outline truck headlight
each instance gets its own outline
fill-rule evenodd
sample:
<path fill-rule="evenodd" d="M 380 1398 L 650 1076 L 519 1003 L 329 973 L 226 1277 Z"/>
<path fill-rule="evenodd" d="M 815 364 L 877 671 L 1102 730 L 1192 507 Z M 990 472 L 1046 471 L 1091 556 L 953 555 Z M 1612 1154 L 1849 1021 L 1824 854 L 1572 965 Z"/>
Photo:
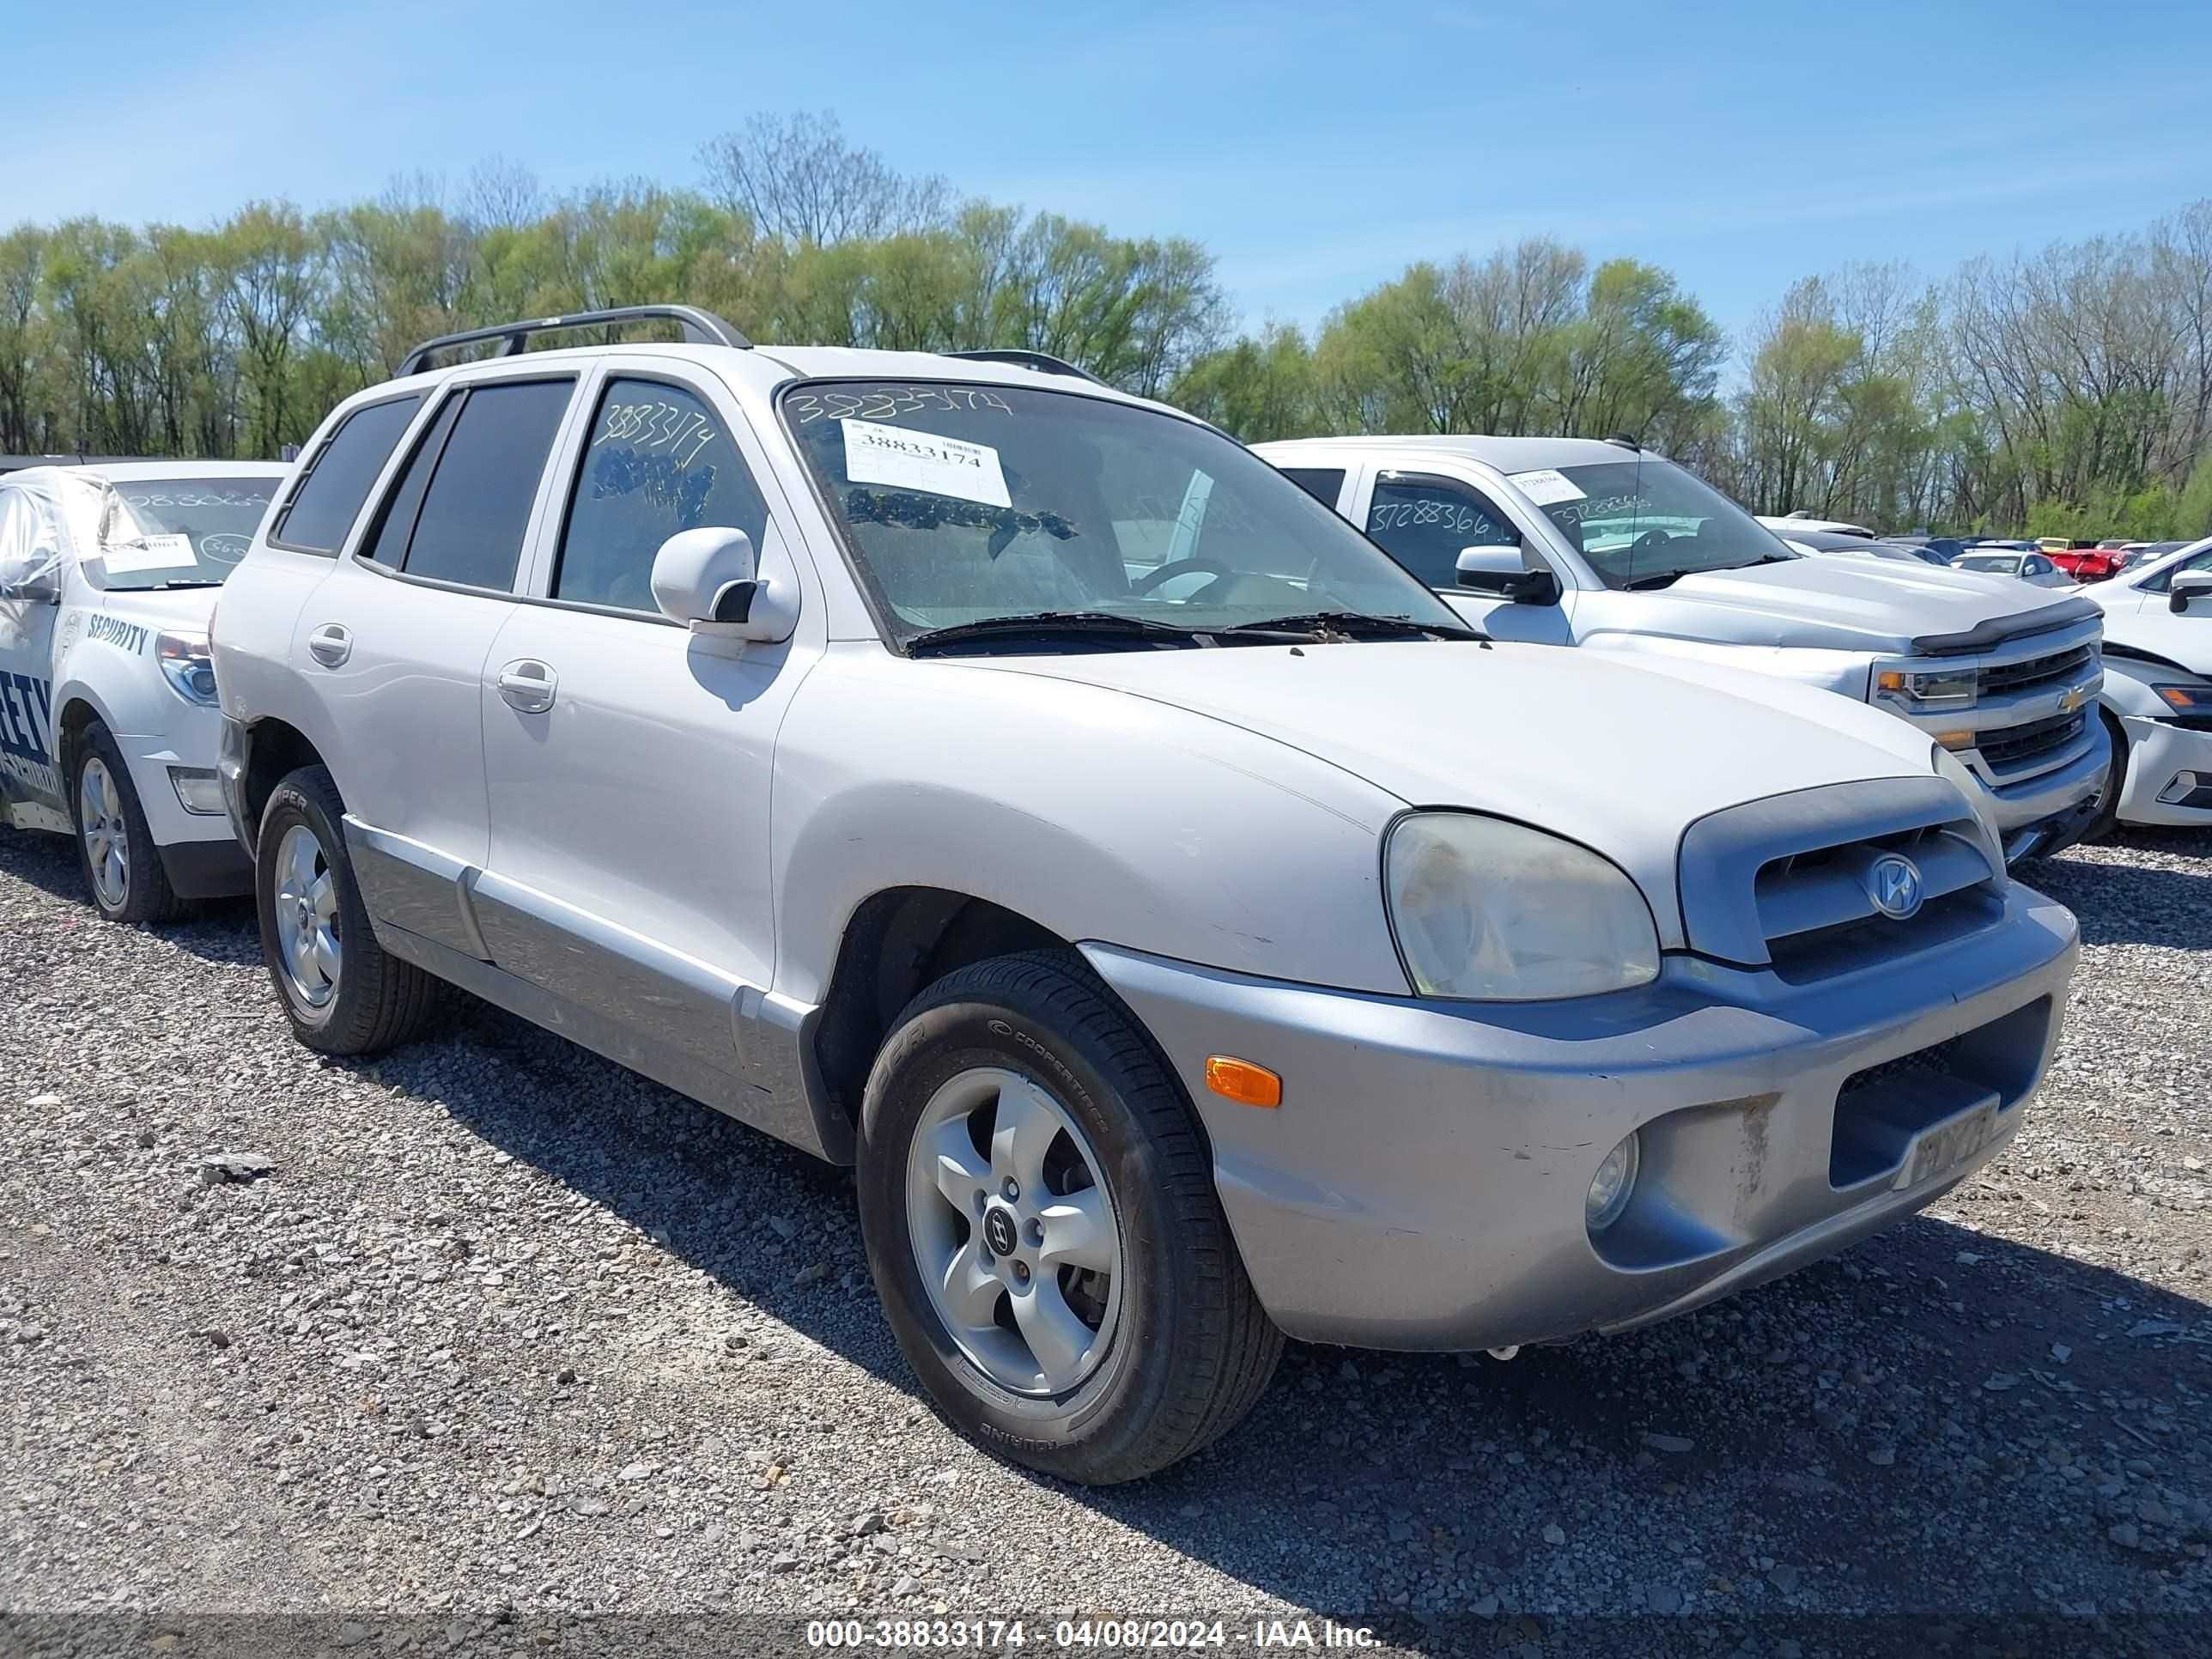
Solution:
<path fill-rule="evenodd" d="M 212 707 L 218 703 L 209 637 L 204 632 L 164 631 L 156 636 L 155 657 L 168 684 L 182 699 L 197 705 Z"/>
<path fill-rule="evenodd" d="M 1936 775 L 1953 783 L 1965 797 L 1984 838 L 1985 851 L 2000 886 L 2005 883 L 2007 868 L 2003 835 L 1996 821 L 1988 792 L 1957 757 L 1939 742 L 1932 746 L 1932 766 Z"/>
<path fill-rule="evenodd" d="M 1573 842 L 1515 823 L 1463 812 L 1411 813 L 1395 824 L 1385 847 L 1385 887 L 1391 925 L 1410 981 L 1423 996 L 1475 1000 L 1526 1001 L 1588 995 L 1646 984 L 1657 977 L 1661 967 L 1657 933 L 1649 905 L 1632 881 L 1613 864 Z"/>
<path fill-rule="evenodd" d="M 1876 692 L 1923 708 L 1961 708 L 1972 707 L 1978 700 L 1979 682 L 1976 669 L 1916 672 L 1897 670 L 1880 670 L 1875 676 Z"/>

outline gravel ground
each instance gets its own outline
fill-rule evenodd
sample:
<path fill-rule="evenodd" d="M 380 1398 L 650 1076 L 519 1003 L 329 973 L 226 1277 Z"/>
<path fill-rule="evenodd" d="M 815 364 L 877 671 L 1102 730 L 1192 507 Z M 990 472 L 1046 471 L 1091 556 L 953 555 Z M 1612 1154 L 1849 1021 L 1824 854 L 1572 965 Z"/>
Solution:
<path fill-rule="evenodd" d="M 1795 1277 L 1646 1333 L 1525 1352 L 1511 1363 L 1292 1347 L 1260 1410 L 1223 1445 L 1141 1487 L 1085 1492 L 1002 1466 L 954 1436 L 927 1408 L 893 1347 L 866 1274 L 849 1180 L 548 1035 L 461 998 L 431 1038 L 370 1066 L 325 1063 L 289 1041 L 264 980 L 249 909 L 234 905 L 163 933 L 102 925 L 85 905 L 66 843 L 0 831 L 0 1420 L 1 1646 L 89 1652 L 120 1630 L 137 1652 L 239 1650 L 191 1621 L 222 1613 L 313 1613 L 324 1622 L 253 1626 L 296 1644 L 578 1650 L 580 1631 L 621 1630 L 628 1652 L 704 1634 L 724 1653 L 771 1626 L 713 1622 L 728 1613 L 1027 1616 L 1033 1643 L 1070 1613 L 1227 1617 L 1232 1647 L 1256 1616 L 1365 1617 L 1402 1647 L 1515 1651 L 1865 1652 L 1884 1629 L 1923 1649 L 1999 1614 L 2124 1644 L 2166 1617 L 2162 1651 L 2185 1650 L 2212 1620 L 2211 1308 L 2212 837 L 2142 836 L 2043 865 L 2031 879 L 2077 909 L 2087 945 L 2057 1066 L 2008 1155 L 1928 1214 Z"/>

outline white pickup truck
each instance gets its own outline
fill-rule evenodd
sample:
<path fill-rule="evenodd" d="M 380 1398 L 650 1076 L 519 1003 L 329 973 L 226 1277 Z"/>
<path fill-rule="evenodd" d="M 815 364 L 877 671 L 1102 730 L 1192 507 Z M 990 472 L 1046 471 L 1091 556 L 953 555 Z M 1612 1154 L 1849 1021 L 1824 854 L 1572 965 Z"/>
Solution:
<path fill-rule="evenodd" d="M 1261 445 L 1258 452 L 1365 532 L 1495 638 L 1622 651 L 1682 671 L 1703 663 L 1755 671 L 1890 709 L 1955 754 L 1975 781 L 2012 861 L 2051 854 L 2080 838 L 2096 819 L 2112 768 L 2106 729 L 2090 712 L 2101 684 L 2101 612 L 2085 597 L 2038 590 L 2014 580 L 1903 562 L 1799 557 L 1728 499 L 1683 469 L 1625 440 L 1471 437 L 1334 437 Z"/>
<path fill-rule="evenodd" d="M 140 923 L 169 919 L 189 900 L 246 893 L 250 867 L 229 832 L 216 771 L 220 730 L 206 632 L 220 586 L 244 556 L 285 469 L 277 464 L 198 461 L 104 461 L 96 467 L 57 465 L 25 469 L 0 479 L 0 825 L 75 836 L 94 906 L 108 919 Z"/>

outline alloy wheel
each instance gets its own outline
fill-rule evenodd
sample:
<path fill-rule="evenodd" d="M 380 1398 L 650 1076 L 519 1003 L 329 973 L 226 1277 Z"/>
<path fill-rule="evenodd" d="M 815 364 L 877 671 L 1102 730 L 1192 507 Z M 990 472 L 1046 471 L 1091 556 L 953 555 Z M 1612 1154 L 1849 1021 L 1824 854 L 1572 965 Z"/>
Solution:
<path fill-rule="evenodd" d="M 921 1279 L 936 1313 L 963 1353 L 991 1382 L 1018 1395 L 1061 1397 L 1081 1387 L 1098 1369 L 1111 1346 L 1121 1301 L 1123 1256 L 1118 1216 L 1098 1158 L 1066 1107 L 1036 1081 L 1010 1070 L 986 1067 L 961 1072 L 938 1089 L 924 1109 L 908 1151 L 908 1228 Z"/>

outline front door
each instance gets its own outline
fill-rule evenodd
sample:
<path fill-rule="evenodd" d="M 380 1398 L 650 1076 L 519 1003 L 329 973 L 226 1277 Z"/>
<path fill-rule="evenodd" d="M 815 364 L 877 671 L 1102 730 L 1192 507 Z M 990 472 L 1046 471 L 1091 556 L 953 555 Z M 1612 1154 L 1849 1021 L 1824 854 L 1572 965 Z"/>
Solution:
<path fill-rule="evenodd" d="M 52 596 L 70 574 L 57 559 L 55 539 L 42 502 L 24 489 L 0 489 L 0 824 L 61 830 L 70 828 L 54 738 L 52 684 L 53 639 L 59 605 Z"/>
<path fill-rule="evenodd" d="M 659 370 L 610 374 L 572 447 L 558 534 L 536 584 L 541 601 L 517 606 L 501 629 L 482 677 L 481 702 L 490 817 L 490 850 L 476 906 L 497 964 L 620 1026 L 646 1049 L 629 1058 L 649 1070 L 672 1054 L 726 1075 L 750 1074 L 756 1057 L 744 1053 L 775 962 L 769 811 L 775 738 L 787 702 L 818 648 L 795 641 L 744 644 L 697 635 L 659 615 L 649 588 L 653 555 L 670 535 L 699 526 L 733 526 L 750 536 L 764 565 L 780 565 L 782 530 L 760 485 L 759 456 L 736 409 L 712 383 Z"/>
<path fill-rule="evenodd" d="M 1573 643 L 1565 607 L 1571 591 L 1548 605 L 1523 604 L 1459 584 L 1457 565 L 1460 553 L 1468 547 L 1527 549 L 1534 539 L 1485 493 L 1465 481 L 1435 474 L 1384 470 L 1376 475 L 1363 517 L 1354 516 L 1374 540 L 1448 601 L 1469 623 L 1498 639 L 1561 645 Z M 1527 568 L 1543 568 L 1542 556 L 1532 550 L 1520 554 Z"/>

